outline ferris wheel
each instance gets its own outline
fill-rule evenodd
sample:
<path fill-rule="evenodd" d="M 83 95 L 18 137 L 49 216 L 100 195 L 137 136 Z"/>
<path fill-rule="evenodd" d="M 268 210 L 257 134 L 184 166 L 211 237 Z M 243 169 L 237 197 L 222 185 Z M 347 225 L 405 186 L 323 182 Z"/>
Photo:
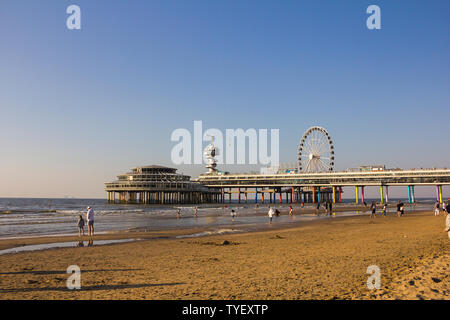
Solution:
<path fill-rule="evenodd" d="M 298 149 L 298 168 L 299 172 L 323 172 L 332 171 L 334 168 L 334 147 L 329 133 L 322 127 L 315 126 L 308 129 L 304 134 L 300 142 Z"/>

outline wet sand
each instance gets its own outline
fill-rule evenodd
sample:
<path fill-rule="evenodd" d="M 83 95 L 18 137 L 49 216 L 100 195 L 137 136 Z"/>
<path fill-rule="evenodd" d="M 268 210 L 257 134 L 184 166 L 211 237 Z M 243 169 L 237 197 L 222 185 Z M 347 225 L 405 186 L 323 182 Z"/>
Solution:
<path fill-rule="evenodd" d="M 392 214 L 385 218 L 379 216 L 372 220 L 367 216 L 346 217 L 316 221 L 304 222 L 294 227 L 280 229 L 276 221 L 264 231 L 194 238 L 174 239 L 176 235 L 201 232 L 201 229 L 109 234 L 94 237 L 94 245 L 96 240 L 132 238 L 144 240 L 135 242 L 100 246 L 56 249 L 0 255 L 0 299 L 445 299 L 449 299 L 449 255 L 450 241 L 444 231 L 444 216 L 434 217 L 432 212 L 407 212 L 404 217 L 398 218 Z M 42 238 L 0 240 L 0 250 L 20 245 L 70 241 L 77 242 L 75 237 L 46 237 Z M 66 288 L 67 275 L 66 270 L 69 265 L 78 265 L 81 269 L 82 290 L 71 291 Z M 381 290 L 367 290 L 366 281 L 369 276 L 366 271 L 369 265 L 378 265 L 381 271 Z"/>

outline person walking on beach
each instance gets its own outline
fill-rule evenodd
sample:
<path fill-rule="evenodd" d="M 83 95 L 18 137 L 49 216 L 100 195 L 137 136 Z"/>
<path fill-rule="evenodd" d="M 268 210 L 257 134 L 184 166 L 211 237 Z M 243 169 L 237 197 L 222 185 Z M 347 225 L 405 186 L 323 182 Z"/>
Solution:
<path fill-rule="evenodd" d="M 273 208 L 269 207 L 268 215 L 269 217 L 269 224 L 272 224 L 272 220 L 273 218 L 274 212 Z"/>
<path fill-rule="evenodd" d="M 236 215 L 236 213 L 234 209 L 232 209 L 231 212 L 232 222 L 234 222 Z"/>
<path fill-rule="evenodd" d="M 329 212 L 330 217 L 332 214 L 332 208 L 333 206 L 331 201 L 330 201 L 328 206 Z"/>
<path fill-rule="evenodd" d="M 84 230 L 85 222 L 82 215 L 80 213 L 79 217 L 78 222 L 77 226 L 78 224 L 78 229 L 79 237 L 84 236 Z"/>
<path fill-rule="evenodd" d="M 197 217 L 197 213 L 198 209 L 197 207 L 198 206 L 194 207 L 194 217 Z"/>
<path fill-rule="evenodd" d="M 320 203 L 318 202 L 316 206 L 316 215 L 319 215 L 320 211 Z"/>
<path fill-rule="evenodd" d="M 397 216 L 399 217 L 403 214 L 402 212 L 404 204 L 399 200 L 397 203 Z"/>
<path fill-rule="evenodd" d="M 436 201 L 434 208 L 434 214 L 435 216 L 439 216 L 440 214 L 440 205 L 439 201 Z"/>
<path fill-rule="evenodd" d="M 371 208 L 372 212 L 371 210 L 370 218 L 376 218 L 376 202 L 374 201 L 372 201 Z"/>
<path fill-rule="evenodd" d="M 180 219 L 181 215 L 181 209 L 178 208 L 177 213 L 177 219 Z"/>
<path fill-rule="evenodd" d="M 382 213 L 383 217 L 386 217 L 387 209 L 387 204 L 384 204 L 382 209 Z"/>
<path fill-rule="evenodd" d="M 448 232 L 448 236 L 450 240 L 450 215 L 449 211 L 450 207 L 450 199 L 447 203 L 446 208 L 446 226 L 444 230 L 444 232 Z"/>
<path fill-rule="evenodd" d="M 301 207 L 303 210 L 304 206 L 304 202 L 301 202 Z"/>
<path fill-rule="evenodd" d="M 88 225 L 88 234 L 89 236 L 93 236 L 94 234 L 94 210 L 89 206 L 87 209 L 86 218 Z"/>
<path fill-rule="evenodd" d="M 289 206 L 289 215 L 291 216 L 293 214 L 293 210 L 292 206 Z"/>

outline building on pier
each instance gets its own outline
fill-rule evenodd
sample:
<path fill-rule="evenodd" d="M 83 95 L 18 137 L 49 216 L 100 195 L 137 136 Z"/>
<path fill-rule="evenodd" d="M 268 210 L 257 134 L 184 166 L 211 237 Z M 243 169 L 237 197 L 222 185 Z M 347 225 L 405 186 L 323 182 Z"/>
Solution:
<path fill-rule="evenodd" d="M 183 203 L 190 204 L 203 203 L 207 202 L 210 203 L 219 202 L 219 198 L 220 194 L 219 189 L 209 188 L 190 180 L 190 176 L 176 173 L 178 169 L 155 165 L 132 168 L 130 172 L 118 175 L 116 181 L 105 183 L 108 201 L 112 203 L 116 202 L 123 203 L 162 204 L 178 204 Z"/>

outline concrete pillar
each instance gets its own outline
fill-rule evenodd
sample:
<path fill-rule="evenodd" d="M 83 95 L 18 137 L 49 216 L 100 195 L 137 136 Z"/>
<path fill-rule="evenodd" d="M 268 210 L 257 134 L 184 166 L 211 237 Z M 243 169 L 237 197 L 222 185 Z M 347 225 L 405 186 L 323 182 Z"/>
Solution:
<path fill-rule="evenodd" d="M 365 203 L 365 196 L 364 191 L 365 187 L 363 185 L 361 188 L 361 198 L 363 203 Z"/>

